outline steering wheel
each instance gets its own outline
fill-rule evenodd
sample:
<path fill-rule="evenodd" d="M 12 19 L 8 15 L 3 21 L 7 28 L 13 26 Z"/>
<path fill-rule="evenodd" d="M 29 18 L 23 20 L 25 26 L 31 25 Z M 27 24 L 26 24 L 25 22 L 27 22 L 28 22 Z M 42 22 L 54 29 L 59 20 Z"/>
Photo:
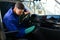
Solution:
<path fill-rule="evenodd" d="M 40 26 L 40 20 L 38 16 L 35 14 L 31 14 L 33 15 L 28 16 L 30 15 L 25 15 L 28 17 L 25 17 L 22 23 L 23 23 L 27 26 L 26 27 L 25 33 L 28 34 L 35 31 L 36 28 L 37 30 L 38 26 Z M 39 25 L 38 25 L 38 24 L 39 24 Z"/>

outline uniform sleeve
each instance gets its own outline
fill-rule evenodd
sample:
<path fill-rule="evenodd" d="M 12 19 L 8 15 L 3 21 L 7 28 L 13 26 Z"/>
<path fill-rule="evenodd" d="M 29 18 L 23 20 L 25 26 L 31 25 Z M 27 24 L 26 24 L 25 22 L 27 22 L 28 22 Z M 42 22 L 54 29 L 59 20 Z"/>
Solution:
<path fill-rule="evenodd" d="M 18 30 L 13 20 L 11 20 L 7 18 L 8 19 L 4 19 L 3 21 L 6 27 L 9 31 L 14 31 Z"/>
<path fill-rule="evenodd" d="M 23 37 L 25 34 L 25 29 L 24 28 L 18 29 L 17 24 L 15 24 L 15 21 L 8 19 L 4 19 L 4 24 L 5 24 L 7 29 L 10 31 L 14 31 L 19 30 L 19 31 L 16 35 L 16 37 Z"/>
<path fill-rule="evenodd" d="M 24 12 L 27 12 L 27 10 L 28 9 L 24 8 Z"/>

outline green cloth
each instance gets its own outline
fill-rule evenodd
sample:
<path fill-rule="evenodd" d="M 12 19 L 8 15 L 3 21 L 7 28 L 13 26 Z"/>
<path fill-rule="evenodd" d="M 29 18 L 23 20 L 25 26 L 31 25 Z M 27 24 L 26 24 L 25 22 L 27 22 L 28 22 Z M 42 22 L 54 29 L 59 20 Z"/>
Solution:
<path fill-rule="evenodd" d="M 35 26 L 32 26 L 26 29 L 25 30 L 25 34 L 27 34 L 31 32 L 35 29 Z"/>

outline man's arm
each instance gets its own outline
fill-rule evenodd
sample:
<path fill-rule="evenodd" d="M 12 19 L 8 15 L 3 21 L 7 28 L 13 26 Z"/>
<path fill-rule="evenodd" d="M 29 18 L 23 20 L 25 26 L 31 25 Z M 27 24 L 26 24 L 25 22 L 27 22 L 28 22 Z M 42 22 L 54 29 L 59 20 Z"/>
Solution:
<path fill-rule="evenodd" d="M 5 19 L 3 20 L 5 25 L 6 25 L 6 28 L 10 31 L 14 31 L 18 30 L 18 34 L 17 32 L 16 37 L 23 37 L 25 34 L 25 29 L 24 28 L 18 29 L 17 24 L 15 24 L 15 21 L 9 19 Z"/>
<path fill-rule="evenodd" d="M 30 14 L 29 9 L 28 11 L 25 7 L 24 11 L 25 15 Z"/>
<path fill-rule="evenodd" d="M 9 19 L 10 18 L 6 18 L 4 19 L 3 20 L 3 21 L 6 27 L 9 31 L 14 31 L 18 30 L 16 26 L 18 25 L 15 25 L 14 21 Z"/>

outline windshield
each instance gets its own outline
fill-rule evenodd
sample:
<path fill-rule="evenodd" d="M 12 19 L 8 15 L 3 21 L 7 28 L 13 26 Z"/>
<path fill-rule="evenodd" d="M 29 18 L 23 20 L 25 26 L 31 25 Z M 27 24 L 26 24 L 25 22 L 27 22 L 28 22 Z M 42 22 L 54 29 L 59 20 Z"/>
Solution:
<path fill-rule="evenodd" d="M 30 2 L 26 2 L 23 4 L 29 4 L 26 6 L 30 6 L 27 8 L 31 8 L 29 9 L 33 11 L 30 12 L 37 14 L 38 15 L 60 15 L 60 0 L 39 0 L 41 1 L 37 0 L 34 0 L 34 3 L 33 0 L 30 0 L 32 1 L 27 0 L 24 1 L 28 1 Z"/>

